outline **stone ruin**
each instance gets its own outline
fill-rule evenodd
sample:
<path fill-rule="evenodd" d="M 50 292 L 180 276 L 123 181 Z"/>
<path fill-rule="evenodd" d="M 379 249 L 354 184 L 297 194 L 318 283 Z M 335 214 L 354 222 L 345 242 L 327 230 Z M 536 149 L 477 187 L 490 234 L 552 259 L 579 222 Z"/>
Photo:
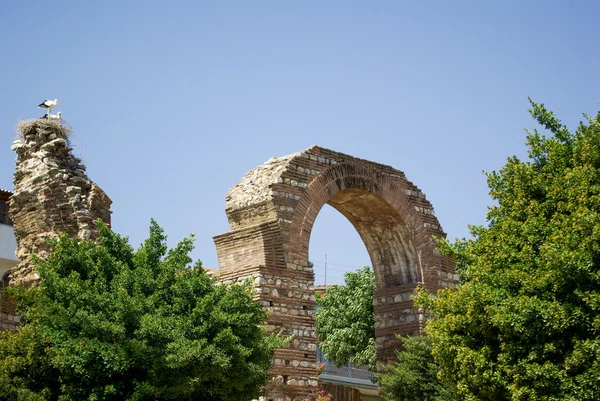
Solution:
<path fill-rule="evenodd" d="M 35 119 L 23 121 L 19 124 L 18 138 L 11 147 L 17 154 L 16 169 L 14 176 L 14 191 L 10 201 L 10 216 L 13 221 L 17 245 L 16 256 L 22 261 L 11 270 L 10 285 L 32 285 L 39 279 L 33 270 L 32 255 L 43 257 L 50 251 L 46 240 L 63 232 L 82 239 L 95 239 L 98 233 L 95 224 L 96 219 L 100 219 L 110 226 L 110 206 L 112 202 L 102 189 L 89 179 L 86 174 L 86 168 L 82 161 L 72 154 L 70 144 L 70 129 L 60 121 L 54 120 Z"/>
<path fill-rule="evenodd" d="M 226 198 L 226 209 L 231 231 L 214 237 L 218 255 L 221 281 L 229 283 L 252 279 L 258 291 L 256 297 L 269 312 L 268 330 L 294 337 L 287 347 L 275 351 L 272 373 L 275 377 L 268 389 L 267 401 L 313 400 L 318 389 L 317 372 L 317 338 L 314 315 L 315 301 L 313 264 L 309 261 L 309 241 L 313 224 L 322 206 L 329 204 L 345 216 L 359 233 L 369 253 L 378 286 L 374 296 L 375 329 L 378 362 L 391 362 L 394 358 L 394 350 L 400 346 L 395 334 L 417 334 L 425 327 L 426 311 L 415 308 L 410 297 L 417 285 L 434 292 L 441 288 L 455 287 L 458 281 L 453 260 L 439 254 L 435 248 L 434 237 L 445 237 L 431 205 L 423 193 L 400 171 L 387 166 L 315 146 L 301 152 L 280 158 L 273 158 L 245 175 L 229 192 Z"/>
<path fill-rule="evenodd" d="M 317 337 L 314 318 L 315 302 L 313 265 L 309 260 L 309 243 L 312 226 L 321 208 L 327 203 L 347 217 L 361 237 L 369 253 L 376 278 L 377 289 L 374 295 L 375 326 L 378 361 L 388 362 L 394 359 L 394 351 L 399 345 L 396 334 L 417 334 L 424 326 L 426 311 L 414 308 L 410 296 L 419 285 L 433 292 L 441 288 L 454 287 L 458 281 L 453 261 L 436 251 L 433 236 L 446 236 L 425 196 L 400 170 L 315 146 L 295 154 L 270 160 L 248 173 L 228 193 L 225 208 L 232 231 L 214 237 L 220 269 L 216 274 L 221 282 L 232 283 L 253 279 L 257 290 L 256 298 L 270 313 L 267 323 L 268 330 L 293 337 L 289 345 L 275 351 L 271 372 L 274 378 L 267 390 L 269 401 L 314 400 L 319 387 L 317 368 Z M 60 121 L 30 120 L 20 124 L 19 137 L 11 148 L 18 154 L 10 212 L 18 245 L 16 255 L 22 260 L 11 272 L 11 285 L 31 285 L 37 281 L 31 261 L 32 255 L 45 256 L 49 251 L 46 239 L 64 231 L 73 237 L 94 239 L 97 235 L 94 221 L 99 218 L 110 226 L 111 199 L 87 177 L 82 161 L 72 154 L 69 141 L 69 130 Z"/>

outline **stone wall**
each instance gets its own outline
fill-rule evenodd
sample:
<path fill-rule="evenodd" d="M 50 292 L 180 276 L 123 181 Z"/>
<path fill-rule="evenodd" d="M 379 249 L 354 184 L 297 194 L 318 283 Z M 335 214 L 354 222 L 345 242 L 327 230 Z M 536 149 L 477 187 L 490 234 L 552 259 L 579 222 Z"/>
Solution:
<path fill-rule="evenodd" d="M 16 304 L 15 300 L 8 296 L 5 287 L 4 289 L 0 283 L 0 331 L 7 330 L 16 330 L 20 321 L 20 317 L 16 315 Z"/>
<path fill-rule="evenodd" d="M 409 296 L 418 285 L 434 292 L 441 288 L 454 286 L 457 281 L 452 260 L 442 256 L 436 251 L 433 236 L 445 236 L 432 207 L 424 195 L 402 172 L 391 167 L 315 146 L 296 154 L 272 159 L 248 173 L 229 192 L 226 199 L 226 211 L 232 231 L 215 237 L 220 269 L 220 280 L 228 282 L 251 278 L 257 287 L 257 298 L 271 313 L 268 322 L 269 330 L 294 337 L 288 347 L 276 351 L 272 371 L 275 377 L 266 400 L 276 401 L 313 399 L 318 387 L 316 367 L 316 350 L 314 274 L 308 251 L 311 230 L 318 213 L 326 203 L 347 217 L 361 237 L 370 256 L 377 283 L 374 303 L 378 360 L 385 363 L 394 359 L 394 351 L 399 345 L 396 334 L 411 334 L 420 332 L 427 316 L 426 311 L 414 308 Z"/>
<path fill-rule="evenodd" d="M 100 219 L 110 226 L 110 206 L 112 202 L 102 189 L 87 177 L 86 168 L 80 159 L 73 155 L 70 145 L 70 130 L 60 121 L 36 119 L 21 122 L 19 126 L 19 137 L 13 144 L 11 149 L 17 153 L 16 168 L 14 176 L 14 192 L 11 198 L 9 213 L 13 222 L 17 245 L 16 256 L 21 260 L 11 273 L 11 285 L 32 285 L 38 278 L 34 272 L 31 259 L 34 254 L 43 257 L 49 252 L 47 238 L 56 236 L 61 232 L 83 239 L 94 239 L 97 235 L 95 220 Z"/>

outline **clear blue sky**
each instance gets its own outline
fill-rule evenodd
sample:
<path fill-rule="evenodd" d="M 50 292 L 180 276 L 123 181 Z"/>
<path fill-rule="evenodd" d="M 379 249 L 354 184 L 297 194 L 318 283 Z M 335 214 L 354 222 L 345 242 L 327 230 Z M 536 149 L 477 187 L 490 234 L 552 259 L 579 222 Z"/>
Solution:
<path fill-rule="evenodd" d="M 536 128 L 527 111 L 527 96 L 544 103 L 572 128 L 584 112 L 595 113 L 600 99 L 600 23 L 600 2 L 594 0 L 516 1 L 213 1 L 30 1 L 7 1 L 0 13 L 0 188 L 11 189 L 15 155 L 9 150 L 18 120 L 43 115 L 36 107 L 42 99 L 58 97 L 64 118 L 75 130 L 75 152 L 87 162 L 89 175 L 113 198 L 113 227 L 137 245 L 144 239 L 152 216 L 166 229 L 171 245 L 190 232 L 198 236 L 194 256 L 213 268 L 217 266 L 212 236 L 228 231 L 223 201 L 228 190 L 248 171 L 273 156 L 283 156 L 316 144 L 402 169 L 427 195 L 449 237 L 467 236 L 467 224 L 482 224 L 490 201 L 482 170 L 499 169 L 509 155 L 525 155 L 523 127 Z M 369 264 L 368 255 L 348 221 L 328 207 L 318 217 L 311 241 L 311 259 L 322 262 L 327 253 L 331 267 L 329 283 L 339 280 L 345 267 Z M 321 263 L 316 263 L 317 282 L 323 282 Z"/>

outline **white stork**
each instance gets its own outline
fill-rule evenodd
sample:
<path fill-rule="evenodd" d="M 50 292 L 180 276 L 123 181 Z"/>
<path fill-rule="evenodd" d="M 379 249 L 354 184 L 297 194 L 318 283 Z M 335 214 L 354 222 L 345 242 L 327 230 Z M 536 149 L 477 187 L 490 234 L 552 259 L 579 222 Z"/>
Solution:
<path fill-rule="evenodd" d="M 62 119 L 61 113 L 60 111 L 56 113 L 58 114 L 50 114 L 50 113 L 43 115 L 40 119 L 60 120 Z"/>
<path fill-rule="evenodd" d="M 39 106 L 38 104 L 38 108 L 43 108 L 47 109 L 47 114 L 50 114 L 50 111 L 58 105 L 58 99 L 51 100 L 49 99 L 45 99 Z"/>

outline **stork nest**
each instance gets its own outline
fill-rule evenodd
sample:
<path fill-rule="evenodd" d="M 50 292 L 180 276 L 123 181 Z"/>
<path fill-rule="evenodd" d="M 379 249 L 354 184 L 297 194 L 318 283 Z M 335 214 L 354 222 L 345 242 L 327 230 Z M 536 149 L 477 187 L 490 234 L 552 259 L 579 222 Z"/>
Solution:
<path fill-rule="evenodd" d="M 17 125 L 17 135 L 19 139 L 26 140 L 34 138 L 38 140 L 46 140 L 50 135 L 54 134 L 58 138 L 65 139 L 69 144 L 72 133 L 72 128 L 62 120 L 34 119 L 20 120 Z"/>

